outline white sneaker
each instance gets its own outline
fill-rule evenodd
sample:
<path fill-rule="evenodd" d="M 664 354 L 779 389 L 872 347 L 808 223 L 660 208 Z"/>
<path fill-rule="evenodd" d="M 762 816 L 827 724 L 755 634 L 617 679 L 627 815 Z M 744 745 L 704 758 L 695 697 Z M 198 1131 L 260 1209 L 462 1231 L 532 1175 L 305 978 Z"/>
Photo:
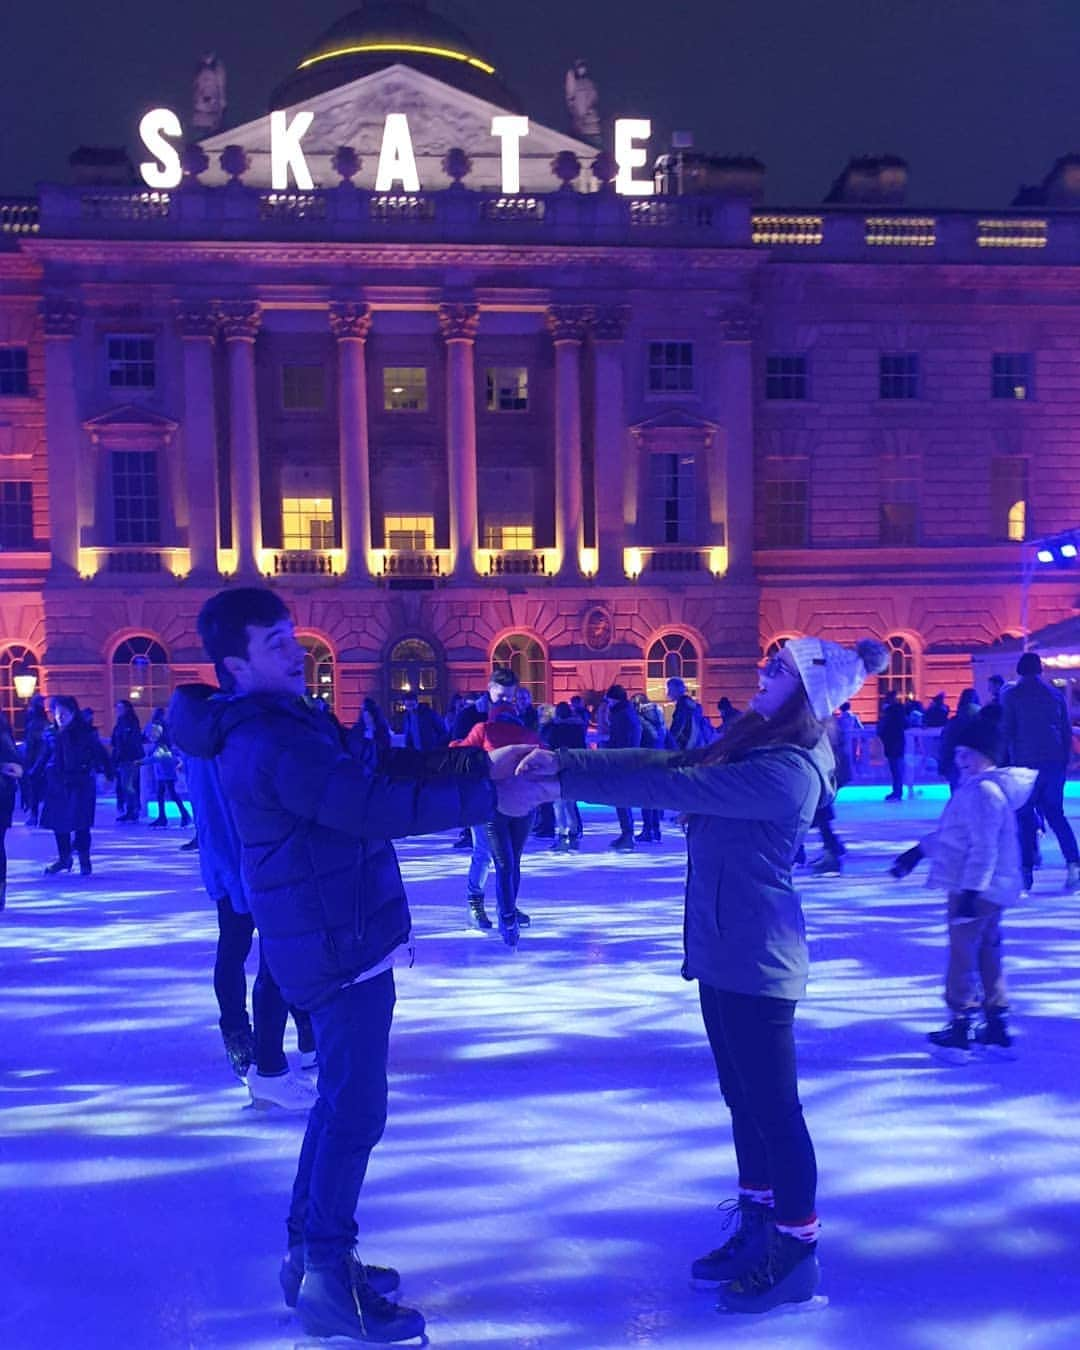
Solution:
<path fill-rule="evenodd" d="M 289 1111 L 309 1111 L 316 1100 L 317 1092 L 314 1084 L 289 1072 L 278 1076 L 265 1076 L 252 1069 L 245 1079 L 255 1109 L 270 1109 L 277 1108 Z"/>
<path fill-rule="evenodd" d="M 308 1072 L 316 1070 L 318 1066 L 317 1050 L 311 1050 L 313 1051 L 301 1052 L 299 1057 L 301 1070 Z"/>

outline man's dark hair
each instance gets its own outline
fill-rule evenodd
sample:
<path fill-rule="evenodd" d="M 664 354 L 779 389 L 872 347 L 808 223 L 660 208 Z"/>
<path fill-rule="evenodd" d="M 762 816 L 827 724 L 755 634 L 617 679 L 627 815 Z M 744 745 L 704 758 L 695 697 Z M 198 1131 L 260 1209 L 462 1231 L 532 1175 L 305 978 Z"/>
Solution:
<path fill-rule="evenodd" d="M 612 684 L 607 691 L 605 697 L 614 702 L 624 702 L 628 699 L 625 688 L 618 684 Z"/>
<path fill-rule="evenodd" d="M 569 703 L 561 700 L 556 706 L 555 711 L 555 716 L 561 720 L 565 720 L 570 718 L 572 714 L 572 709 Z"/>
<path fill-rule="evenodd" d="M 1016 671 L 1019 676 L 1040 676 L 1043 668 L 1041 659 L 1036 652 L 1024 652 L 1017 662 Z"/>
<path fill-rule="evenodd" d="M 489 679 L 489 683 L 505 689 L 511 689 L 517 687 L 519 680 L 510 667 L 494 667 Z"/>
<path fill-rule="evenodd" d="M 203 605 L 197 620 L 197 630 L 207 654 L 214 663 L 218 678 L 223 688 L 231 688 L 234 680 L 224 667 L 224 657 L 231 656 L 247 659 L 248 653 L 248 627 L 269 628 L 290 616 L 287 607 L 276 593 L 265 587 L 239 587 L 218 592 Z"/>

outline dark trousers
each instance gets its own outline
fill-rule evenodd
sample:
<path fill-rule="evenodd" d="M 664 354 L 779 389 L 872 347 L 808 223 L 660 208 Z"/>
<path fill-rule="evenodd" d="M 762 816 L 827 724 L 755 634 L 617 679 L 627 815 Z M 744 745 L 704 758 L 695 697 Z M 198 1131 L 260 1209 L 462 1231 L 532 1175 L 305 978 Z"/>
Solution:
<path fill-rule="evenodd" d="M 952 892 L 947 899 L 947 919 L 949 927 L 949 950 L 946 977 L 945 999 L 949 1009 L 958 1014 L 968 1014 L 982 1006 L 988 1015 L 1007 1011 L 1008 1000 L 1001 959 L 1001 907 L 981 896 L 976 900 L 974 918 L 962 918 L 959 913 L 960 892 Z"/>
<path fill-rule="evenodd" d="M 624 807 L 617 807 L 616 812 L 621 834 L 632 838 L 634 826 L 634 819 L 632 809 Z"/>
<path fill-rule="evenodd" d="M 219 1008 L 219 1026 L 225 1036 L 245 1032 L 251 1028 L 247 1012 L 245 963 L 253 942 L 254 922 L 251 914 L 235 912 L 227 896 L 217 899 L 218 935 L 213 978 L 215 995 Z M 259 967 L 252 991 L 252 1006 L 257 1072 L 270 1076 L 284 1073 L 288 1066 L 283 1044 L 286 1025 L 290 1010 L 266 964 L 260 943 Z M 310 1015 L 298 1009 L 292 1009 L 301 1053 L 316 1048 Z"/>
<path fill-rule="evenodd" d="M 658 809 L 648 808 L 641 808 L 642 832 L 647 838 L 658 840 L 660 836 L 660 826 L 661 814 Z"/>
<path fill-rule="evenodd" d="M 120 762 L 115 765 L 116 781 L 116 796 L 118 815 L 137 818 L 140 810 L 139 777 L 139 765 L 135 762 Z"/>
<path fill-rule="evenodd" d="M 487 836 L 495 872 L 496 897 L 499 917 L 511 919 L 516 909 L 516 902 L 520 886 L 520 862 L 525 843 L 529 833 L 529 817 L 509 817 L 497 812 L 494 819 L 483 826 Z"/>
<path fill-rule="evenodd" d="M 1065 766 L 1038 767 L 1035 785 L 1030 796 L 1017 813 L 1023 870 L 1030 872 L 1034 865 L 1038 819 L 1040 813 L 1055 834 L 1066 863 L 1077 863 L 1080 859 L 1075 835 L 1065 815 L 1063 798 L 1066 773 Z"/>
<path fill-rule="evenodd" d="M 0 885 L 5 884 L 7 879 L 7 866 L 6 839 L 7 827 L 0 827 Z"/>
<path fill-rule="evenodd" d="M 306 1267 L 319 1270 L 336 1265 L 353 1247 L 358 1233 L 355 1211 L 371 1151 L 384 1133 L 387 1108 L 387 1052 L 395 998 L 393 972 L 389 969 L 375 978 L 347 987 L 312 1012 L 319 1062 L 318 1097 L 310 1114 L 300 1154 L 287 1223 L 290 1247 L 304 1242 Z"/>
<path fill-rule="evenodd" d="M 91 844 L 91 831 L 87 828 L 77 830 L 72 833 L 65 831 L 54 831 L 59 858 L 66 863 L 73 857 L 73 849 L 81 858 L 89 856 Z"/>
<path fill-rule="evenodd" d="M 157 784 L 156 791 L 158 810 L 158 820 L 165 821 L 165 805 L 167 796 L 178 806 L 182 824 L 186 825 L 190 823 L 191 818 L 186 805 L 177 792 L 175 782 L 165 782 Z"/>
<path fill-rule="evenodd" d="M 902 799 L 903 793 L 903 781 L 904 757 L 902 753 L 900 755 L 887 757 L 887 761 L 892 783 L 892 795 Z"/>
<path fill-rule="evenodd" d="M 838 858 L 844 855 L 846 848 L 833 828 L 835 813 L 833 806 L 831 802 L 817 810 L 813 819 L 813 825 L 819 829 L 825 851 Z"/>
<path fill-rule="evenodd" d="M 804 1119 L 798 1092 L 793 1023 L 796 1004 L 790 1000 L 733 993 L 699 983 L 699 994 L 704 1021 L 722 1092 L 731 1113 L 733 1136 L 741 1186 L 774 1191 L 776 1222 L 799 1225 L 815 1215 L 817 1170 L 813 1146 Z"/>

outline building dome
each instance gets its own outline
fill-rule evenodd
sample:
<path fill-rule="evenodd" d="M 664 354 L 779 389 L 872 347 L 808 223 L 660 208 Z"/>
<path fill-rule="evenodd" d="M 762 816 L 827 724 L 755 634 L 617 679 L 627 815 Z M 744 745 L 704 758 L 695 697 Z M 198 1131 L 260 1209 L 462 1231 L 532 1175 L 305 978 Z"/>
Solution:
<path fill-rule="evenodd" d="M 294 72 L 271 94 L 270 109 L 289 107 L 392 65 L 403 64 L 508 110 L 520 111 L 520 103 L 497 76 L 494 67 L 469 36 L 449 20 L 428 10 L 425 0 L 369 0 L 333 24 L 305 53 Z"/>

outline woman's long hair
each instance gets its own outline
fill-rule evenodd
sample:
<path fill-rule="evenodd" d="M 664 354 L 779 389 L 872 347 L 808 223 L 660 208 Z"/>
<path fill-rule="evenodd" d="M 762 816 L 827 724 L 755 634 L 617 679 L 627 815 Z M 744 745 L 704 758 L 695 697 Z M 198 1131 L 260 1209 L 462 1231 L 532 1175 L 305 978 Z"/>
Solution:
<path fill-rule="evenodd" d="M 815 716 L 801 681 L 797 687 L 773 717 L 767 718 L 751 709 L 731 724 L 713 744 L 701 751 L 692 752 L 694 762 L 708 764 L 736 762 L 755 750 L 774 745 L 791 745 L 812 749 L 826 732 L 827 723 Z"/>

